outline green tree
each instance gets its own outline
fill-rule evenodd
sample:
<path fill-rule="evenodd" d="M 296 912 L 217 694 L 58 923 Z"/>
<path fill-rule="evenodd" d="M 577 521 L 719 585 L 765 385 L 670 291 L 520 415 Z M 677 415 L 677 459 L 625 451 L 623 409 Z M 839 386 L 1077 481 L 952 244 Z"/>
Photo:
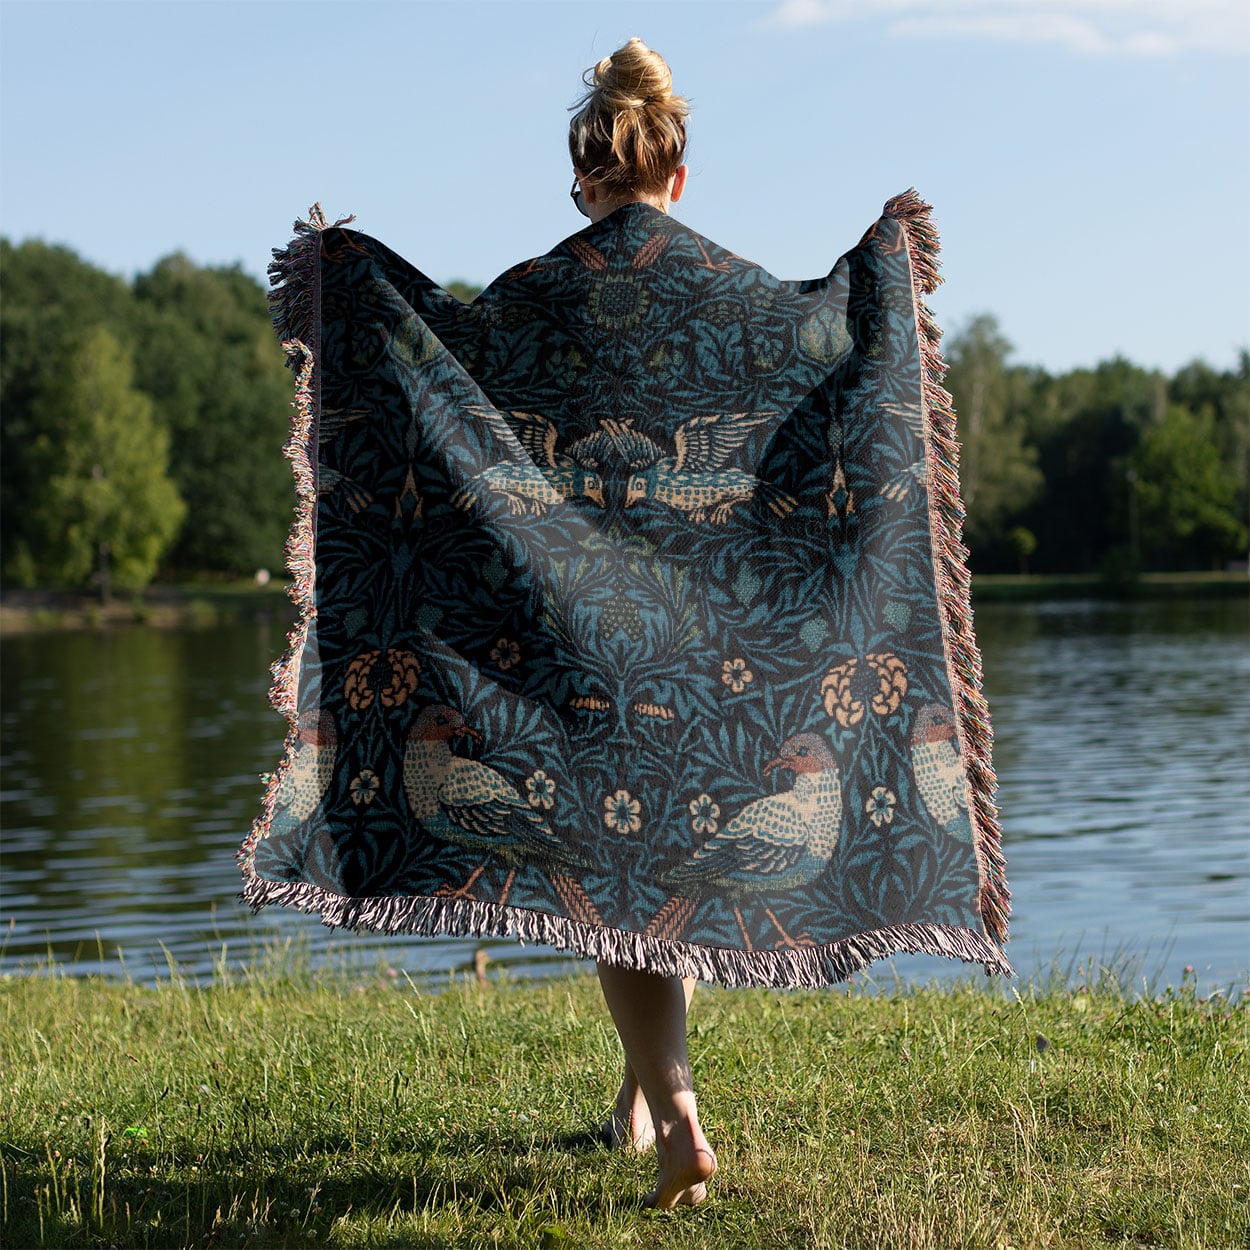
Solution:
<path fill-rule="evenodd" d="M 95 580 L 105 601 L 114 587 L 141 590 L 151 579 L 182 522 L 185 508 L 167 474 L 169 437 L 154 418 L 152 401 L 134 388 L 131 356 L 105 327 L 95 327 L 67 349 L 44 379 L 32 407 L 38 433 L 29 456 L 38 488 L 29 534 L 31 560 L 45 580 L 83 585 Z"/>
<path fill-rule="evenodd" d="M 460 279 L 455 279 L 446 283 L 444 289 L 464 303 L 471 303 L 483 289 L 480 285 L 473 284 Z"/>
<path fill-rule="evenodd" d="M 0 302 L 0 524 L 0 568 L 6 578 L 29 584 L 33 577 L 31 520 L 43 488 L 30 458 L 40 430 L 34 411 L 36 398 L 62 360 L 69 345 L 94 326 L 106 325 L 125 346 L 133 343 L 133 299 L 127 283 L 85 262 L 69 249 L 32 239 L 15 246 L 0 238 L 0 273 L 3 279 L 3 298 Z"/>
<path fill-rule="evenodd" d="M 1019 521 L 1039 539 L 1033 569 L 1039 572 L 1100 572 L 1112 562 L 1125 563 L 1131 543 L 1131 500 L 1126 460 L 1151 422 L 1162 418 L 1166 386 L 1162 377 L 1119 358 L 1099 364 L 1094 370 L 1078 369 L 1055 378 L 1039 379 L 1028 417 L 1029 438 L 1037 447 L 1045 488 Z"/>
<path fill-rule="evenodd" d="M 1148 429 L 1129 460 L 1136 488 L 1141 544 L 1148 563 L 1170 568 L 1192 563 L 1217 567 L 1230 557 L 1243 553 L 1248 531 L 1236 512 L 1238 480 L 1221 455 L 1212 436 L 1212 419 L 1197 416 L 1177 404 L 1168 407 L 1162 422 Z"/>
<path fill-rule="evenodd" d="M 1036 536 L 1028 529 L 1022 526 L 1015 526 L 1006 535 L 1007 543 L 1017 555 L 1019 560 L 1019 570 L 1021 574 L 1027 574 L 1029 558 L 1036 552 L 1037 542 Z"/>
<path fill-rule="evenodd" d="M 1240 351 L 1237 368 L 1218 372 L 1199 360 L 1181 368 L 1168 386 L 1169 400 L 1182 405 L 1201 420 L 1210 422 L 1210 434 L 1223 462 L 1237 482 L 1235 512 L 1243 525 L 1250 524 L 1250 351 Z"/>
<path fill-rule="evenodd" d="M 962 445 L 960 463 L 961 492 L 967 509 L 965 536 L 972 550 L 992 553 L 995 548 L 1012 550 L 1004 539 L 1005 522 L 1019 514 L 1038 494 L 1043 484 L 1035 449 L 1027 443 L 1022 409 L 1029 392 L 1028 371 L 1009 367 L 1007 361 L 1013 349 L 992 316 L 981 315 L 950 341 L 947 353 L 950 366 L 944 383 L 953 395 Z"/>
<path fill-rule="evenodd" d="M 135 282 L 136 315 L 140 326 L 136 363 L 137 384 L 155 400 L 160 418 L 172 435 L 171 473 L 188 508 L 187 520 L 170 560 L 179 570 L 242 573 L 280 566 L 293 500 L 290 470 L 280 453 L 289 431 L 292 384 L 272 329 L 263 288 L 240 268 L 201 268 L 179 254 L 164 259 Z"/>

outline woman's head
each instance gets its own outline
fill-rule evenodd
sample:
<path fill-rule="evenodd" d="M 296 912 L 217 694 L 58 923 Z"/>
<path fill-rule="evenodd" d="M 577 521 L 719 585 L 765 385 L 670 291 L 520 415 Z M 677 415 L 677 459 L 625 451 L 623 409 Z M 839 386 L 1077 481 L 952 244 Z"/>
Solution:
<path fill-rule="evenodd" d="M 672 76 L 664 59 L 635 37 L 584 74 L 587 92 L 578 103 L 569 130 L 570 155 L 577 170 L 593 179 L 608 197 L 615 200 L 664 194 L 684 158 L 688 102 L 672 93 Z"/>

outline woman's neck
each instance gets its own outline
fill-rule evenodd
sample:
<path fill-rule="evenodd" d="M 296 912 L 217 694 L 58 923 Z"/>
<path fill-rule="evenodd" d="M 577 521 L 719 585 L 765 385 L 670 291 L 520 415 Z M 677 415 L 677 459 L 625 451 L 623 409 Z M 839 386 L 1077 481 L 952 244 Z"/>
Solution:
<path fill-rule="evenodd" d="M 592 223 L 597 223 L 619 208 L 632 203 L 646 203 L 664 214 L 668 214 L 671 202 L 667 194 L 639 195 L 610 200 L 596 199 L 595 203 L 587 205 L 588 215 Z"/>

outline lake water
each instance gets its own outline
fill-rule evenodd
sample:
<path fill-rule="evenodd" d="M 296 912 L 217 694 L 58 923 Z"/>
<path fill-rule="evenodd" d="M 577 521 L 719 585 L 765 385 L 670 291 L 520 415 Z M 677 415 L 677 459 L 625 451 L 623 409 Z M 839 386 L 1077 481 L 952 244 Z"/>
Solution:
<path fill-rule="evenodd" d="M 245 962 L 267 947 L 293 940 L 314 959 L 429 978 L 469 966 L 479 944 L 516 976 L 538 975 L 575 966 L 565 956 L 508 942 L 382 938 L 325 931 L 313 917 L 272 907 L 254 917 L 235 901 L 240 882 L 233 857 L 259 803 L 259 775 L 278 761 L 284 726 L 266 703 L 267 667 L 283 645 L 283 625 L 272 620 L 236 626 L 164 631 L 143 629 L 19 636 L 3 642 L 0 667 L 0 971 L 18 972 L 52 959 L 69 972 L 128 975 L 140 983 L 169 976 L 170 967 L 204 978 L 218 961 Z M 1023 977 L 1075 969 L 1090 958 L 1130 965 L 1145 980 L 1176 984 L 1189 964 L 1205 987 L 1244 988 L 1250 961 L 1250 659 L 1246 600 L 1135 603 L 1076 602 L 981 606 L 977 622 L 996 733 L 996 760 L 1014 911 L 1009 955 Z M 937 959 L 905 958 L 892 965 L 901 977 L 926 979 L 962 968 Z M 878 981 L 892 977 L 888 963 L 873 972 Z"/>

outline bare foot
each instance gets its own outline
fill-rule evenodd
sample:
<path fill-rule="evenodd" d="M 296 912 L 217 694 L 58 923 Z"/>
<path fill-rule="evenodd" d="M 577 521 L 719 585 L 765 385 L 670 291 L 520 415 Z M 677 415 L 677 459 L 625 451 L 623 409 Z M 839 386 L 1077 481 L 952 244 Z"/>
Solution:
<path fill-rule="evenodd" d="M 660 1165 L 660 1172 L 656 1189 L 645 1197 L 644 1206 L 665 1210 L 678 1206 L 696 1206 L 707 1198 L 706 1183 L 717 1170 L 717 1160 L 697 1122 L 681 1121 L 666 1128 L 656 1139 L 657 1155 Z"/>
<path fill-rule="evenodd" d="M 655 1142 L 655 1132 L 648 1104 L 636 1081 L 630 1081 L 628 1074 L 618 1093 L 614 1107 L 601 1131 L 602 1140 L 611 1149 L 631 1149 L 640 1153 L 652 1147 Z"/>

